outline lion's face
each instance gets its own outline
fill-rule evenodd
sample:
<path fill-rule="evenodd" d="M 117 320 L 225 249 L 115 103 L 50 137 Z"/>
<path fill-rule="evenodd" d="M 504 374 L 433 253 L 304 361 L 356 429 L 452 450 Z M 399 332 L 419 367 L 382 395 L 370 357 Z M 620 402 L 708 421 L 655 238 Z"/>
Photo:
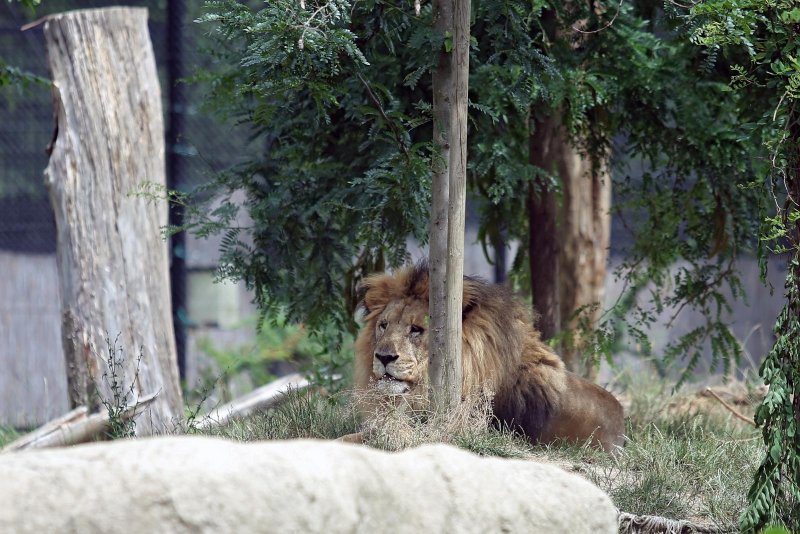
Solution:
<path fill-rule="evenodd" d="M 372 357 L 372 377 L 379 391 L 391 395 L 403 395 L 411 393 L 424 381 L 427 373 L 428 355 L 427 306 L 414 298 L 390 301 L 374 321 L 374 353 Z"/>

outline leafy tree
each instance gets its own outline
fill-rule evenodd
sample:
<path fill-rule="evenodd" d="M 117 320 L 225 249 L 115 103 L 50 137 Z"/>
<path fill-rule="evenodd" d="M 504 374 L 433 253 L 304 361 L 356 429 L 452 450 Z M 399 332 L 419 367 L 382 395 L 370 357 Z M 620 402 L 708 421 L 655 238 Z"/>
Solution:
<path fill-rule="evenodd" d="M 430 204 L 430 173 L 433 150 L 430 133 L 430 102 L 415 84 L 433 65 L 432 49 L 443 44 L 443 37 L 436 37 L 430 25 L 430 7 L 425 8 L 425 24 L 408 9 L 375 2 L 353 6 L 347 1 L 309 2 L 306 6 L 293 0 L 271 3 L 257 12 L 234 1 L 212 2 L 203 22 L 215 22 L 215 30 L 226 47 L 221 54 L 233 68 L 213 80 L 212 102 L 223 111 L 254 125 L 255 134 L 264 136 L 264 155 L 220 177 L 218 184 L 232 191 L 242 188 L 247 192 L 247 209 L 254 222 L 245 238 L 238 227 L 226 231 L 223 274 L 246 280 L 263 311 L 286 305 L 288 319 L 305 321 L 313 330 L 328 322 L 352 331 L 357 282 L 364 274 L 406 261 L 405 243 L 409 235 L 425 242 Z M 423 53 L 402 66 L 390 53 L 400 46 L 399 34 L 408 37 Z M 402 101 L 376 76 L 378 72 L 393 80 L 402 80 L 407 71 L 411 77 Z M 228 225 L 234 210 L 227 210 L 218 223 Z M 413 135 L 423 125 L 427 135 Z M 366 15 L 351 21 L 351 12 Z"/>
<path fill-rule="evenodd" d="M 618 157 L 615 165 L 618 211 L 627 215 L 633 241 L 622 271 L 634 293 L 648 292 L 652 309 L 694 307 L 710 320 L 667 349 L 666 361 L 689 355 L 688 372 L 699 362 L 702 346 L 710 341 L 725 369 L 739 358 L 739 347 L 722 318 L 728 306 L 721 289 L 727 284 L 736 296 L 741 292 L 734 266 L 735 256 L 753 247 L 764 201 L 751 186 L 753 168 L 759 164 L 742 128 L 747 111 L 738 106 L 738 96 L 727 91 L 727 74 L 710 68 L 708 59 L 684 40 L 673 19 L 651 5 L 607 5 L 595 11 L 579 4 L 540 4 L 532 13 L 524 4 L 510 4 L 516 9 L 502 10 L 492 3 L 474 29 L 479 49 L 486 52 L 474 69 L 473 99 L 494 113 L 477 115 L 472 154 L 475 187 L 485 199 L 482 235 L 492 241 L 502 233 L 526 243 L 533 234 L 529 198 L 561 184 L 553 169 L 527 162 L 531 132 L 530 109 L 539 117 L 559 117 L 567 131 L 570 148 L 602 167 L 613 144 Z M 647 348 L 646 330 L 656 319 L 646 308 L 637 308 L 623 321 L 628 333 Z M 627 308 L 621 305 L 607 313 L 592 343 L 607 344 Z M 644 177 L 631 176 L 626 165 L 632 161 L 644 168 Z M 670 280 L 670 270 L 680 258 L 686 262 L 675 280 Z M 558 324 L 568 324 L 574 311 L 566 311 Z M 522 254 L 536 255 L 542 251 L 521 248 Z M 517 257 L 515 264 L 520 272 L 525 257 Z"/>
<path fill-rule="evenodd" d="M 761 365 L 760 374 L 770 389 L 756 412 L 756 422 L 761 426 L 766 452 L 748 495 L 750 503 L 739 520 L 743 531 L 756 532 L 771 524 L 782 524 L 794 531 L 800 530 L 800 397 L 800 209 L 800 64 L 799 60 L 800 44 L 796 38 L 800 23 L 800 10 L 794 2 L 765 0 L 707 0 L 693 7 L 687 18 L 694 27 L 693 39 L 716 53 L 731 54 L 741 60 L 732 66 L 732 87 L 740 97 L 743 106 L 753 106 L 763 112 L 752 124 L 753 133 L 760 133 L 771 165 L 768 183 L 777 213 L 767 221 L 763 240 L 777 252 L 789 254 L 789 265 L 785 288 L 787 302 L 775 324 L 776 343 Z"/>
<path fill-rule="evenodd" d="M 49 80 L 40 77 L 8 64 L 0 57 L 0 89 L 9 86 L 23 87 L 31 83 L 49 84 Z M 19 4 L 31 12 L 41 3 L 41 0 L 18 0 Z"/>
<path fill-rule="evenodd" d="M 629 215 L 633 241 L 624 270 L 633 294 L 647 293 L 654 309 L 694 307 L 710 319 L 667 351 L 667 360 L 689 355 L 688 371 L 697 364 L 703 344 L 710 342 L 725 369 L 739 359 L 739 347 L 723 320 L 727 305 L 721 286 L 740 291 L 733 263 L 738 253 L 753 248 L 765 201 L 751 179 L 760 164 L 743 125 L 758 110 L 740 106 L 742 95 L 727 90 L 727 72 L 682 39 L 674 19 L 652 5 L 532 3 L 516 0 L 491 0 L 475 4 L 470 70 L 470 189 L 481 205 L 481 235 L 489 245 L 502 237 L 528 242 L 530 192 L 558 191 L 559 181 L 552 171 L 529 163 L 532 111 L 543 117 L 558 116 L 571 146 L 590 160 L 607 159 L 611 147 L 622 156 L 615 165 L 620 209 Z M 254 222 L 250 228 L 230 228 L 236 208 L 228 203 L 214 214 L 214 223 L 196 229 L 226 231 L 222 274 L 246 280 L 263 311 L 286 305 L 289 320 L 303 320 L 313 329 L 328 321 L 352 331 L 356 283 L 365 273 L 405 262 L 407 236 L 426 242 L 431 169 L 437 165 L 432 139 L 430 73 L 438 51 L 450 38 L 433 30 L 430 5 L 423 4 L 419 17 L 411 4 L 374 0 L 352 4 L 339 0 L 313 2 L 277 1 L 255 10 L 230 0 L 210 2 L 202 20 L 220 40 L 215 52 L 227 71 L 205 77 L 212 87 L 210 106 L 251 126 L 264 145 L 262 153 L 220 177 L 216 186 L 248 193 L 244 206 Z M 594 344 L 608 350 L 628 298 L 605 315 Z M 646 329 L 656 318 L 645 309 L 636 309 L 624 319 L 625 330 L 646 346 Z M 524 265 L 534 253 L 524 249 L 514 262 L 517 285 L 530 288 Z M 644 168 L 644 177 L 636 177 L 624 163 L 634 161 Z M 680 258 L 686 263 L 672 280 L 670 269 Z"/>

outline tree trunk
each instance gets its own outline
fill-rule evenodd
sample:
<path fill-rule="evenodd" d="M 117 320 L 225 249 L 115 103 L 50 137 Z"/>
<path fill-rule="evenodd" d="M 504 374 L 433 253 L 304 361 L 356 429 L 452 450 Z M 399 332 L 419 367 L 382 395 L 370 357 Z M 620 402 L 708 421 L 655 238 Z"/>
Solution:
<path fill-rule="evenodd" d="M 440 410 L 455 406 L 461 400 L 463 267 L 466 183 L 467 118 L 470 4 L 469 0 L 438 0 L 434 5 L 434 23 L 436 31 L 452 39 L 451 46 L 446 41 L 439 53 L 439 62 L 433 74 L 434 112 L 434 140 L 440 149 L 441 160 L 434 163 L 429 286 L 430 309 L 429 360 L 430 396 L 434 409 Z"/>
<path fill-rule="evenodd" d="M 529 249 L 534 309 L 539 313 L 538 325 L 544 339 L 549 339 L 561 332 L 569 333 L 559 346 L 559 352 L 569 369 L 585 376 L 593 376 L 596 367 L 592 357 L 587 362 L 585 351 L 578 328 L 579 322 L 592 329 L 596 324 L 604 296 L 604 285 L 610 235 L 610 214 L 611 180 L 604 162 L 596 163 L 572 146 L 558 116 L 550 116 L 533 122 L 534 130 L 531 137 L 530 162 L 559 178 L 561 188 L 560 203 L 555 192 L 547 189 L 547 185 L 541 177 L 532 188 L 529 197 L 530 242 Z"/>
<path fill-rule="evenodd" d="M 63 311 L 62 331 L 72 406 L 87 405 L 97 411 L 105 403 L 114 403 L 114 393 L 131 393 L 121 401 L 131 407 L 138 399 L 155 393 L 159 396 L 136 425 L 137 436 L 171 430 L 182 411 L 171 310 L 167 246 L 160 233 L 167 220 L 167 207 L 130 194 L 149 184 L 165 187 L 164 141 L 161 98 L 153 52 L 147 28 L 147 10 L 138 8 L 110 8 L 72 12 L 47 17 L 44 30 L 53 85 L 57 132 L 45 176 L 56 217 L 59 273 Z M 124 352 L 107 350 L 106 338 L 117 339 Z M 112 371 L 117 373 L 118 386 L 112 387 Z"/>
<path fill-rule="evenodd" d="M 563 146 L 564 170 L 561 174 L 563 200 L 561 205 L 557 237 L 560 244 L 559 279 L 561 332 L 569 332 L 561 345 L 561 356 L 569 369 L 586 377 L 593 378 L 597 371 L 597 359 L 585 341 L 586 328 L 593 329 L 597 326 L 605 293 L 605 282 L 610 236 L 611 177 L 606 168 L 607 157 L 598 164 L 572 147 L 564 136 L 560 140 Z"/>
<path fill-rule="evenodd" d="M 560 255 L 556 227 L 558 206 L 556 189 L 546 178 L 540 177 L 530 186 L 528 202 L 529 230 L 529 254 L 532 297 L 534 310 L 537 315 L 536 325 L 543 339 L 547 340 L 555 336 L 560 329 L 559 270 Z M 530 163 L 555 176 L 560 176 L 562 158 L 559 152 L 563 148 L 557 141 L 556 130 L 560 128 L 560 123 L 554 117 L 546 117 L 540 120 L 532 116 L 531 123 L 533 130 L 530 140 L 529 153 Z"/>
<path fill-rule="evenodd" d="M 447 309 L 446 286 L 450 150 L 449 139 L 452 101 L 453 97 L 452 56 L 443 49 L 439 51 L 438 64 L 432 75 L 433 103 L 433 131 L 434 143 L 439 152 L 433 156 L 432 201 L 429 261 L 429 356 L 430 400 L 436 406 L 442 401 L 445 367 L 445 361 L 448 356 L 447 349 Z M 442 35 L 452 31 L 452 0 L 435 0 L 433 4 L 434 22 L 434 29 Z"/>

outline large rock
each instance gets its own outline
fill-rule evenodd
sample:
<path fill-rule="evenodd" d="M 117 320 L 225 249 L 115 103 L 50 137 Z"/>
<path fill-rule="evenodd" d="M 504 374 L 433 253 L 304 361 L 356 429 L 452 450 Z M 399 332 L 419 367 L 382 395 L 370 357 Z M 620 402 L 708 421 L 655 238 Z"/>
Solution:
<path fill-rule="evenodd" d="M 526 461 L 483 458 L 447 445 L 432 445 L 392 454 L 357 446 L 321 441 L 295 441 L 243 444 L 203 437 L 170 437 L 87 445 L 64 449 L 0 454 L 0 532 L 60 533 L 295 532 L 355 533 L 490 532 L 595 533 L 616 532 L 616 512 L 608 496 L 589 482 L 555 467 Z"/>

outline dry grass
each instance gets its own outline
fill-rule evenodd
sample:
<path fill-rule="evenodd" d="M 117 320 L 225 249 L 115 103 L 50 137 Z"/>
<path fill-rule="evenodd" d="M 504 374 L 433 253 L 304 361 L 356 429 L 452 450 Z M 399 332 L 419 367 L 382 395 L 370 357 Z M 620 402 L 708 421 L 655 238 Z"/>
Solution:
<path fill-rule="evenodd" d="M 405 404 L 394 406 L 383 405 L 383 409 L 375 413 L 362 424 L 362 430 L 366 437 L 366 444 L 379 449 L 394 451 L 417 446 L 427 443 L 448 443 L 482 455 L 505 457 L 525 457 L 530 454 L 531 446 L 526 440 L 504 428 L 492 425 L 491 399 L 485 396 L 476 396 L 461 403 L 458 409 L 443 413 L 431 412 L 423 409 L 410 411 Z M 428 404 L 424 401 L 412 403 L 417 406 Z"/>

